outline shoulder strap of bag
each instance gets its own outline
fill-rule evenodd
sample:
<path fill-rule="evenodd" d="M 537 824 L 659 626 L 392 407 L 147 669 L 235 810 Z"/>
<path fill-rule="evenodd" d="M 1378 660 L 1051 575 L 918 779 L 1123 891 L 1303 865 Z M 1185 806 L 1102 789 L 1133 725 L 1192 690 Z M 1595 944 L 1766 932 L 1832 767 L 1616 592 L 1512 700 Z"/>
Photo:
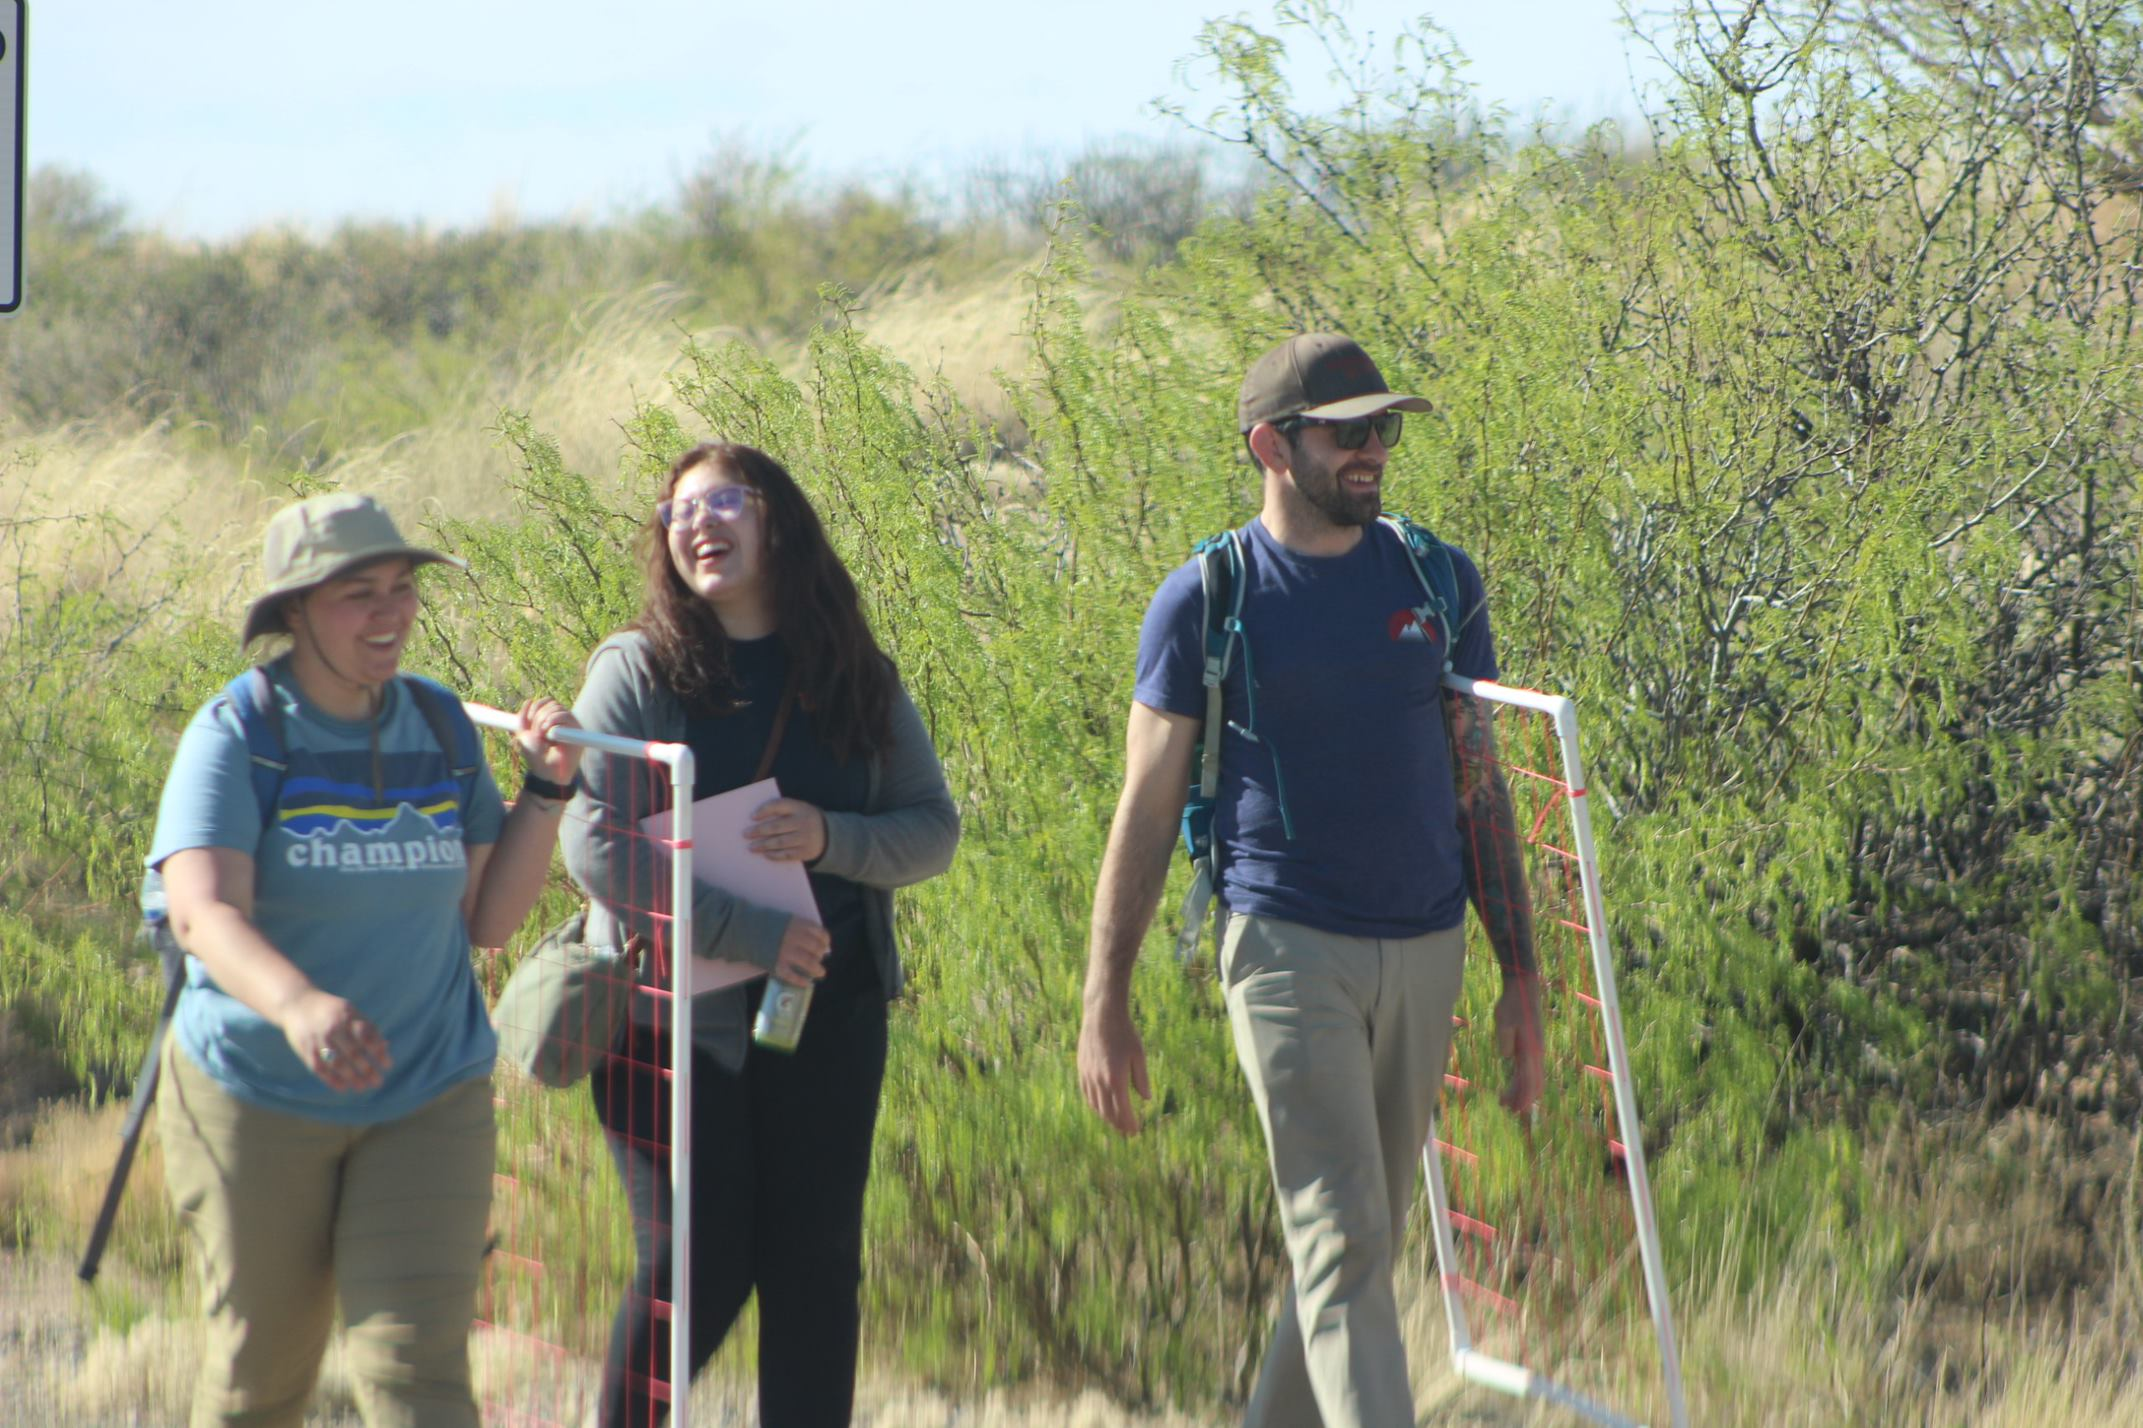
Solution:
<path fill-rule="evenodd" d="M 766 778 L 771 770 L 783 738 L 789 718 L 798 698 L 797 682 L 793 672 L 784 686 L 784 692 L 752 779 L 755 783 Z"/>

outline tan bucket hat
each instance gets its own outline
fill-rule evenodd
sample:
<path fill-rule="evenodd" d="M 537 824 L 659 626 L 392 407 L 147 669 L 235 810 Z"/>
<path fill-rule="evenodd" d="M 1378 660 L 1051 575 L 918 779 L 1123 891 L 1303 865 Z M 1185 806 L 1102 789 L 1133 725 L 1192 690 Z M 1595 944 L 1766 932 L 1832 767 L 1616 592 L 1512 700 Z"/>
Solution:
<path fill-rule="evenodd" d="M 1334 421 L 1369 416 L 1390 409 L 1427 414 L 1432 408 L 1424 398 L 1391 393 L 1375 363 L 1353 339 L 1337 333 L 1310 333 L 1293 336 L 1265 352 L 1246 374 L 1239 396 L 1239 430 L 1246 435 L 1256 424 L 1298 415 Z"/>
<path fill-rule="evenodd" d="M 309 498 L 280 510 L 270 520 L 264 534 L 262 572 L 267 587 L 250 605 L 242 628 L 241 647 L 264 635 L 288 632 L 281 601 L 371 561 L 399 555 L 417 565 L 440 563 L 466 571 L 466 561 L 405 542 L 390 516 L 372 497 L 351 493 L 336 493 Z"/>

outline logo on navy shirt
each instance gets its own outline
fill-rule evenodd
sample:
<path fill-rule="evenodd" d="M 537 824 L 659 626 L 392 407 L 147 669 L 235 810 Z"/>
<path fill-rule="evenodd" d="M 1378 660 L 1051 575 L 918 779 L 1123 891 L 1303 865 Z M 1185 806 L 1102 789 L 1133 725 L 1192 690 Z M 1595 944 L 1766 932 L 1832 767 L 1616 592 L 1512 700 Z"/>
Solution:
<path fill-rule="evenodd" d="M 1433 609 L 1427 604 L 1393 612 L 1388 621 L 1388 637 L 1395 642 L 1421 642 L 1433 645 L 1437 643 L 1438 624 Z"/>

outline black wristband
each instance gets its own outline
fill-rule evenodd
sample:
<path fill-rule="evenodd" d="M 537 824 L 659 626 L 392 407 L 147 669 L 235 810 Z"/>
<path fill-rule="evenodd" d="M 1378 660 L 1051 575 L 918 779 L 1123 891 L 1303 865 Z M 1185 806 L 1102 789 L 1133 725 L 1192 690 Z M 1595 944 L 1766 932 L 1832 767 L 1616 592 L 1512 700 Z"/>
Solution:
<path fill-rule="evenodd" d="M 569 801 L 575 794 L 578 784 L 577 772 L 572 782 L 563 784 L 543 778 L 531 771 L 525 771 L 521 790 L 523 794 L 533 794 L 538 797 L 556 802 Z"/>

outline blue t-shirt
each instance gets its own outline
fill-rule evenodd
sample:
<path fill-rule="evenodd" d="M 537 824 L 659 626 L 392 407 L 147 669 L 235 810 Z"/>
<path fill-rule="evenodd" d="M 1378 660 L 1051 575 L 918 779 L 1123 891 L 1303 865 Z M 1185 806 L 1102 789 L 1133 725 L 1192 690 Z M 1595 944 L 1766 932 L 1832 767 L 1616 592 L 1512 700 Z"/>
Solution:
<path fill-rule="evenodd" d="M 1223 684 L 1224 731 L 1214 825 L 1219 894 L 1228 908 L 1356 937 L 1407 937 L 1459 925 L 1466 897 L 1440 685 L 1447 658 L 1439 630 L 1412 617 L 1425 595 L 1398 534 L 1378 523 L 1345 555 L 1318 558 L 1287 550 L 1255 519 L 1243 528 L 1243 633 Z M 1143 621 L 1134 699 L 1156 710 L 1203 719 L 1203 594 L 1195 557 L 1165 578 Z M 1481 577 L 1469 559 L 1452 550 L 1458 597 L 1449 665 L 1458 674 L 1493 680 L 1496 664 Z M 1283 825 L 1280 797 L 1283 788 L 1292 839 Z"/>
<path fill-rule="evenodd" d="M 497 843 L 505 812 L 489 768 L 479 764 L 468 809 L 461 808 L 448 757 L 411 695 L 390 683 L 379 719 L 377 774 L 371 724 L 332 718 L 305 701 L 280 663 L 268 669 L 282 714 L 288 761 L 272 826 L 265 834 L 239 717 L 222 693 L 197 712 L 182 737 L 162 794 L 149 863 L 154 867 L 177 851 L 206 847 L 237 849 L 255 859 L 254 925 L 319 988 L 349 1000 L 384 1035 L 393 1063 L 381 1086 L 368 1092 L 336 1092 L 302 1064 L 278 1028 L 218 987 L 192 956 L 173 1028 L 185 1053 L 236 1097 L 264 1108 L 342 1124 L 373 1124 L 405 1116 L 452 1086 L 490 1073 L 497 1045 L 475 977 L 460 904 L 467 886 L 466 848 Z"/>

